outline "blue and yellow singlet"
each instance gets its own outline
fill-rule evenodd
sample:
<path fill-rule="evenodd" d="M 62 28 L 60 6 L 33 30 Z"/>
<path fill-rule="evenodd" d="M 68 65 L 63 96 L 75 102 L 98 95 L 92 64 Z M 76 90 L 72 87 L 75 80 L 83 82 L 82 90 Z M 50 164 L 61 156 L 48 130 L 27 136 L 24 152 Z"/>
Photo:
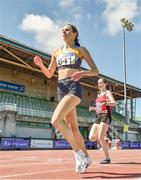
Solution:
<path fill-rule="evenodd" d="M 79 50 L 79 46 L 74 45 L 72 48 L 73 49 L 72 52 L 63 52 L 63 48 L 62 48 L 57 51 L 56 58 L 58 70 L 66 68 L 69 68 L 80 69 L 80 68 L 82 61 L 83 57 Z"/>

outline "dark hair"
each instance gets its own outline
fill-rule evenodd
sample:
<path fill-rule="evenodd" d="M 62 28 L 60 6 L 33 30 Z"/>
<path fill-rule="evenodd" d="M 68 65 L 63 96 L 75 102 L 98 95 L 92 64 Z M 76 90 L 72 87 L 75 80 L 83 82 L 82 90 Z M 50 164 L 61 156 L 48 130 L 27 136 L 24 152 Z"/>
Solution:
<path fill-rule="evenodd" d="M 103 78 L 98 78 L 102 80 L 105 85 L 106 83 L 106 89 L 109 90 L 109 84 L 107 79 Z"/>
<path fill-rule="evenodd" d="M 77 34 L 74 40 L 74 45 L 79 46 L 80 46 L 79 39 L 78 40 L 79 33 L 77 29 L 74 25 L 70 24 L 67 25 L 71 26 L 73 32 L 76 32 Z"/>

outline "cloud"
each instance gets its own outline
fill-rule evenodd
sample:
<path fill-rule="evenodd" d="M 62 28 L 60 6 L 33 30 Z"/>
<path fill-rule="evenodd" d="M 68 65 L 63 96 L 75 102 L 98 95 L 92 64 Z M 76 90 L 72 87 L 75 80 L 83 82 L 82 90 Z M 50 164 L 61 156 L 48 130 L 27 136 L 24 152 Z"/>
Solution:
<path fill-rule="evenodd" d="M 124 0 L 105 0 L 106 5 L 106 9 L 104 11 L 102 15 L 103 15 L 104 20 L 106 23 L 106 28 L 104 30 L 106 33 L 113 36 L 118 33 L 121 29 L 120 19 L 124 17 L 131 21 L 136 17 L 138 17 L 140 13 L 139 8 L 137 2 L 137 0 L 132 1 L 130 0 L 122 1 Z"/>
<path fill-rule="evenodd" d="M 71 21 L 75 24 L 79 24 L 80 18 L 81 20 L 84 14 L 83 13 L 83 9 L 84 9 L 82 5 L 82 2 L 76 1 L 75 3 L 75 0 L 60 0 L 56 2 L 58 3 L 58 4 L 61 9 L 61 13 L 62 11 L 65 15 L 66 13 L 66 16 L 63 16 L 62 19 L 66 18 L 67 20 L 70 19 L 71 19 Z"/>
<path fill-rule="evenodd" d="M 83 12 L 83 8 L 79 6 L 76 6 L 72 8 L 70 12 L 71 14 L 71 15 L 76 23 L 79 24 L 79 20 L 83 17 L 84 14 L 81 12 Z"/>
<path fill-rule="evenodd" d="M 58 2 L 60 7 L 63 8 L 67 8 L 73 6 L 74 2 L 74 0 L 59 0 L 59 2 Z"/>
<path fill-rule="evenodd" d="M 36 41 L 40 46 L 40 48 L 44 50 L 49 53 L 50 53 L 59 46 L 60 46 L 61 42 L 61 30 L 58 24 L 53 21 L 53 20 L 46 16 L 42 16 L 33 14 L 26 14 L 22 20 L 22 21 L 20 25 L 20 29 L 29 33 L 32 33 L 36 36 L 34 37 Z"/>

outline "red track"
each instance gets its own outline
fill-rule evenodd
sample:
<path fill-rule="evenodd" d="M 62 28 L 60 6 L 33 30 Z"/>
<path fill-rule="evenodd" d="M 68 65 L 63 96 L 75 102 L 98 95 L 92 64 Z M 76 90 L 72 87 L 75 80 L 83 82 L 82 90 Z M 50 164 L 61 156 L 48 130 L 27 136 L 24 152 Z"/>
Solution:
<path fill-rule="evenodd" d="M 105 165 L 99 164 L 99 162 L 103 157 L 103 152 L 100 150 L 93 150 L 89 151 L 90 156 L 97 162 L 93 163 L 87 170 L 86 174 L 79 174 L 75 173 L 75 162 L 72 150 L 39 150 L 35 151 L 31 150 L 32 151 L 0 151 L 0 179 L 105 179 L 109 180 L 110 179 L 127 179 L 129 180 L 134 179 L 138 180 L 141 179 L 141 150 L 110 150 L 110 154 L 112 162 L 113 163 Z"/>

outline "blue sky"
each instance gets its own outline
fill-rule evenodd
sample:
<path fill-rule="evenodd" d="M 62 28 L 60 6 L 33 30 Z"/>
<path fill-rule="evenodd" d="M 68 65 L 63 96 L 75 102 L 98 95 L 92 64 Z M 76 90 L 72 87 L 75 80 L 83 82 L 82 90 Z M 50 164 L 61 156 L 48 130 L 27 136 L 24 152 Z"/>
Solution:
<path fill-rule="evenodd" d="M 127 66 L 127 83 L 134 86 L 141 88 L 141 0 L 0 0 L 0 33 L 8 37 L 24 43 L 33 47 L 43 50 L 48 53 L 50 53 L 62 44 L 61 31 L 62 26 L 66 23 L 73 23 L 79 30 L 79 37 L 81 45 L 87 47 L 99 69 L 100 73 L 120 81 L 124 81 L 122 62 L 123 62 L 123 47 L 122 45 L 123 41 L 122 30 L 120 22 L 120 18 L 124 17 L 135 24 L 133 32 L 126 32 L 126 44 Z M 140 110 L 141 106 L 141 99 L 138 103 L 137 114 L 141 114 Z M 87 67 L 84 62 L 83 66 Z"/>

